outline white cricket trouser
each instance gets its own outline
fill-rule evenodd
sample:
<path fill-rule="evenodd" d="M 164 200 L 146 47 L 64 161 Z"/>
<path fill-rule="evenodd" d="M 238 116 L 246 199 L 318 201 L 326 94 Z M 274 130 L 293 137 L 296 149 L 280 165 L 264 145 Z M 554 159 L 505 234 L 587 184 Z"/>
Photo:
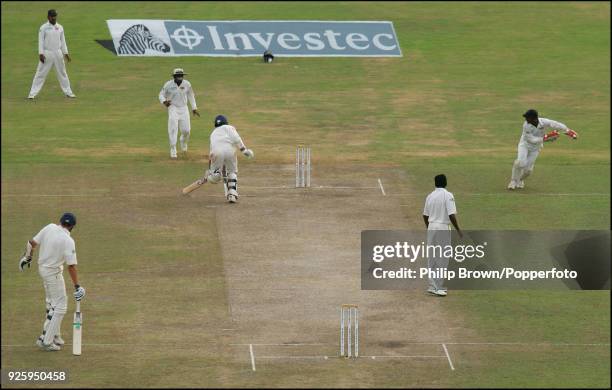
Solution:
<path fill-rule="evenodd" d="M 443 286 L 445 278 L 441 277 L 443 272 L 448 268 L 449 261 L 448 257 L 443 256 L 444 249 L 447 245 L 451 245 L 451 234 L 450 225 L 441 223 L 437 223 L 429 223 L 427 234 L 427 245 L 441 246 L 442 250 L 429 251 L 435 256 L 428 256 L 428 269 L 436 273 L 435 277 L 429 276 L 428 280 L 430 289 L 431 288 L 438 290 L 444 289 Z"/>
<path fill-rule="evenodd" d="M 53 342 L 54 336 L 60 334 L 61 322 L 67 311 L 67 300 L 65 284 L 62 271 L 58 268 L 39 267 L 39 274 L 43 280 L 43 284 L 45 289 L 45 302 L 48 312 L 43 326 L 44 344 L 50 344 Z"/>
<path fill-rule="evenodd" d="M 169 141 L 171 149 L 171 155 L 176 157 L 176 147 L 178 131 L 181 130 L 180 142 L 182 151 L 187 151 L 188 143 L 190 135 L 190 119 L 188 107 L 177 107 L 171 104 L 168 108 L 168 129 Z"/>
<path fill-rule="evenodd" d="M 238 173 L 236 150 L 232 145 L 226 144 L 222 144 L 220 145 L 214 145 L 210 155 L 211 163 L 210 168 L 213 172 L 217 170 L 223 172 L 223 167 L 225 167 L 225 176 L 226 184 L 224 185 L 225 195 L 231 194 L 236 196 L 238 196 L 237 187 L 237 171 Z"/>
<path fill-rule="evenodd" d="M 56 74 L 62 90 L 67 95 L 71 95 L 72 93 L 68 76 L 66 70 L 63 54 L 62 54 L 61 50 L 49 51 L 44 50 L 45 61 L 44 63 L 38 61 L 38 65 L 36 73 L 34 77 L 31 89 L 29 96 L 34 97 L 41 91 L 51 67 L 55 67 Z"/>
<path fill-rule="evenodd" d="M 512 180 L 517 182 L 523 179 L 529 175 L 534 170 L 535 162 L 539 154 L 540 149 L 529 148 L 525 143 L 519 143 L 518 148 L 517 158 L 513 164 L 512 175 Z"/>
<path fill-rule="evenodd" d="M 211 171 L 220 170 L 225 166 L 226 173 L 228 176 L 233 173 L 233 174 L 237 174 L 238 170 L 236 151 L 234 147 L 228 144 L 224 144 L 222 145 L 214 146 L 210 156 L 211 160 Z"/>

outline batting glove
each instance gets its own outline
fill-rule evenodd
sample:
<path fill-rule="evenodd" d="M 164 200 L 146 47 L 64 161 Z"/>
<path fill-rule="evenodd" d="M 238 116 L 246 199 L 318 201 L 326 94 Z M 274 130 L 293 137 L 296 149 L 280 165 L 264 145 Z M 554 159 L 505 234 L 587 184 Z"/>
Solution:
<path fill-rule="evenodd" d="M 556 130 L 554 130 L 544 135 L 543 140 L 545 142 L 551 142 L 557 140 L 558 136 L 559 138 L 559 132 Z"/>
<path fill-rule="evenodd" d="M 250 159 L 254 157 L 254 152 L 250 149 L 245 149 L 243 152 L 244 156 L 245 156 Z"/>
<path fill-rule="evenodd" d="M 75 285 L 75 289 L 76 291 L 74 293 L 75 300 L 78 301 L 82 300 L 86 294 L 86 292 L 84 288 L 79 285 Z"/>
<path fill-rule="evenodd" d="M 565 134 L 574 140 L 576 140 L 578 137 L 578 135 L 574 130 L 568 129 L 566 133 Z"/>
<path fill-rule="evenodd" d="M 23 272 L 26 266 L 26 264 L 29 269 L 31 265 L 32 257 L 30 256 L 25 256 L 25 255 L 20 259 L 19 266 L 20 272 Z"/>

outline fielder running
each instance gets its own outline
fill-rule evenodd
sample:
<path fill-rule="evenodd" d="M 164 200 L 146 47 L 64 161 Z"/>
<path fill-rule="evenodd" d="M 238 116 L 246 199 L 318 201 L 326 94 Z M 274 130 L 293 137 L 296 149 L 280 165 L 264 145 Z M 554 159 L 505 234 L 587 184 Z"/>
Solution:
<path fill-rule="evenodd" d="M 39 30 L 38 41 L 38 45 L 39 61 L 28 98 L 32 100 L 38 95 L 44 84 L 47 76 L 51 68 L 55 67 L 56 74 L 62 90 L 66 97 L 72 98 L 76 98 L 71 89 L 69 79 L 66 72 L 64 58 L 69 62 L 71 61 L 65 40 L 64 29 L 57 21 L 57 12 L 52 9 L 48 11 L 48 22 L 42 25 Z"/>
<path fill-rule="evenodd" d="M 66 290 L 63 275 L 63 263 L 68 264 L 68 270 L 75 288 L 74 297 L 79 302 L 85 295 L 85 289 L 79 285 L 76 266 L 77 262 L 75 243 L 70 233 L 76 224 L 76 217 L 71 213 L 64 213 L 60 219 L 60 224 L 50 224 L 43 228 L 37 235 L 27 242 L 25 252 L 19 263 L 19 268 L 22 272 L 26 266 L 30 268 L 33 252 L 36 247 L 40 246 L 38 261 L 38 269 L 45 288 L 46 316 L 43 326 L 42 335 L 36 340 L 36 345 L 47 351 L 59 351 L 64 342 L 60 334 L 62 320 L 67 311 L 67 303 Z"/>
<path fill-rule="evenodd" d="M 254 153 L 251 149 L 247 149 L 242 140 L 235 127 L 228 124 L 228 120 L 222 115 L 218 115 L 215 119 L 214 124 L 215 128 L 210 136 L 210 146 L 209 167 L 205 172 L 202 181 L 214 184 L 223 179 L 224 183 L 225 196 L 230 203 L 234 203 L 238 200 L 237 183 L 237 177 L 238 169 L 236 151 L 237 148 L 249 159 L 254 157 Z"/>
<path fill-rule="evenodd" d="M 173 70 L 173 79 L 165 83 L 159 94 L 159 99 L 162 104 L 168 108 L 168 131 L 170 147 L 170 155 L 171 159 L 177 159 L 177 152 L 176 147 L 178 130 L 180 129 L 181 133 L 180 138 L 180 143 L 183 154 L 188 151 L 188 143 L 190 136 L 190 118 L 187 104 L 188 100 L 194 115 L 200 116 L 196 104 L 194 92 L 190 82 L 184 79 L 185 72 L 180 67 Z"/>
<path fill-rule="evenodd" d="M 518 153 L 517 158 L 513 164 L 511 180 L 507 188 L 511 190 L 524 188 L 524 181 L 533 171 L 536 159 L 542 148 L 544 142 L 552 142 L 559 138 L 559 131 L 564 131 L 565 134 L 575 141 L 579 135 L 573 130 L 569 129 L 565 124 L 544 118 L 539 118 L 537 110 L 531 109 L 523 114 L 525 121 L 523 124 L 523 131 L 518 146 Z M 549 132 L 545 131 L 552 130 Z"/>

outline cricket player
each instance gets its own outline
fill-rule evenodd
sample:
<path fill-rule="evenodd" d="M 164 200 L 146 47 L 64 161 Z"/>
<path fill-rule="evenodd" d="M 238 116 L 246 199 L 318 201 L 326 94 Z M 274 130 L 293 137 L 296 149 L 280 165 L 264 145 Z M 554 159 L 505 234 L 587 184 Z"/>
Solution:
<path fill-rule="evenodd" d="M 37 235 L 27 242 L 25 252 L 19 263 L 19 268 L 22 272 L 27 265 L 29 269 L 34 249 L 40 246 L 38 261 L 38 269 L 45 289 L 46 317 L 44 322 L 42 335 L 36 340 L 36 345 L 46 351 L 59 351 L 64 342 L 60 334 L 61 322 L 67 311 L 67 303 L 66 290 L 63 275 L 63 264 L 67 263 L 69 273 L 75 288 L 74 297 L 79 302 L 85 295 L 85 289 L 79 285 L 77 270 L 76 266 L 77 262 L 75 243 L 70 233 L 76 224 L 76 216 L 71 213 L 63 213 L 58 224 L 50 224 L 44 227 Z"/>
<path fill-rule="evenodd" d="M 573 130 L 568 128 L 565 124 L 544 118 L 539 118 L 538 113 L 535 109 L 530 109 L 523 114 L 525 120 L 521 137 L 518 146 L 518 153 L 517 158 L 514 162 L 512 170 L 512 176 L 507 188 L 511 190 L 524 188 L 524 181 L 533 171 L 536 159 L 543 147 L 543 142 L 552 142 L 558 139 L 559 135 L 559 131 L 564 131 L 565 134 L 575 141 L 579 135 Z"/>
<path fill-rule="evenodd" d="M 222 115 L 217 115 L 214 121 L 215 128 L 210 136 L 210 147 L 209 168 L 205 172 L 203 180 L 214 184 L 223 179 L 226 198 L 230 203 L 234 203 L 238 200 L 237 183 L 237 175 L 238 171 L 236 151 L 238 149 L 245 156 L 250 159 L 254 157 L 254 153 L 251 149 L 247 149 L 234 126 L 229 125 L 226 117 Z"/>
<path fill-rule="evenodd" d="M 47 76 L 51 68 L 55 67 L 56 74 L 62 90 L 66 97 L 71 98 L 76 98 L 76 95 L 72 92 L 66 70 L 64 58 L 69 62 L 71 61 L 65 40 L 64 29 L 57 21 L 57 13 L 53 8 L 48 11 L 48 22 L 42 25 L 39 30 L 38 43 L 39 62 L 36 73 L 34 77 L 28 99 L 32 100 L 38 95 L 44 84 Z"/>
<path fill-rule="evenodd" d="M 423 219 L 428 230 L 427 237 L 427 245 L 440 246 L 443 248 L 447 245 L 451 245 L 450 223 L 454 226 L 460 238 L 463 236 L 458 224 L 456 216 L 457 211 L 453 194 L 445 189 L 447 185 L 447 178 L 443 173 L 434 177 L 435 186 L 435 190 L 428 195 L 426 199 L 423 214 Z M 429 285 L 427 292 L 439 296 L 447 296 L 447 289 L 443 287 L 444 279 L 440 274 L 448 268 L 449 258 L 438 251 L 435 256 L 428 256 L 428 270 L 439 275 L 428 277 Z"/>
<path fill-rule="evenodd" d="M 187 101 L 191 106 L 193 115 L 200 116 L 196 104 L 194 92 L 190 82 L 184 79 L 184 70 L 180 68 L 176 68 L 173 72 L 173 79 L 165 83 L 159 94 L 159 99 L 162 104 L 168 108 L 168 130 L 170 146 L 170 155 L 171 159 L 177 159 L 177 152 L 176 147 L 178 130 L 180 129 L 181 133 L 180 138 L 180 143 L 183 154 L 187 152 L 190 135 L 190 118 L 188 110 Z"/>

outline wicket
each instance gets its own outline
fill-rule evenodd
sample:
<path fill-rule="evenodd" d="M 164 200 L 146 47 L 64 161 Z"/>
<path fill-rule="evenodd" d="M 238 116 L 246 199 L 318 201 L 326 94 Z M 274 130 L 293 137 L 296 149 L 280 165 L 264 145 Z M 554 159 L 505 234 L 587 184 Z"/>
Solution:
<path fill-rule="evenodd" d="M 298 146 L 296 149 L 296 187 L 310 187 L 311 161 L 311 147 Z"/>
<path fill-rule="evenodd" d="M 358 358 L 359 339 L 358 310 L 358 306 L 353 304 L 342 304 L 341 308 L 340 337 L 340 355 L 349 358 L 351 357 Z M 351 328 L 354 327 L 354 356 L 351 352 Z M 345 321 L 347 325 L 346 328 L 346 355 L 345 352 Z"/>

